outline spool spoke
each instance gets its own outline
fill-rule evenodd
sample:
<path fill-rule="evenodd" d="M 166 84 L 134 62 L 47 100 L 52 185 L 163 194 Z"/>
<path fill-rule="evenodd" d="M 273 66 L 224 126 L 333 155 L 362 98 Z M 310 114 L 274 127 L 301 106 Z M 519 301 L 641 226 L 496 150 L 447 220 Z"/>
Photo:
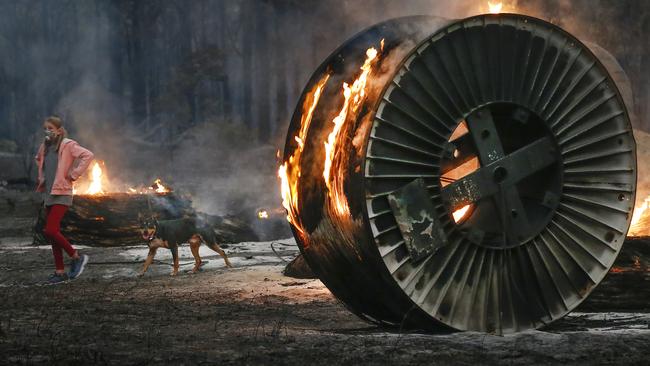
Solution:
<path fill-rule="evenodd" d="M 499 159 L 442 188 L 442 199 L 452 211 L 469 204 L 475 203 L 484 198 L 493 196 L 499 193 L 503 186 L 509 190 L 517 183 L 536 172 L 554 163 L 557 159 L 554 146 L 550 139 L 543 138 L 509 155 Z"/>

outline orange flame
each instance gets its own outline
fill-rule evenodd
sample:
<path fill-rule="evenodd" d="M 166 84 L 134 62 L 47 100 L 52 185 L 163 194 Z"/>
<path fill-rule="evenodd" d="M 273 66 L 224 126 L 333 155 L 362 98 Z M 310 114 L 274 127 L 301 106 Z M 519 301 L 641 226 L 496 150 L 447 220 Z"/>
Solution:
<path fill-rule="evenodd" d="M 95 163 L 91 171 L 91 183 L 86 192 L 86 194 L 91 195 L 97 195 L 105 193 L 102 187 L 102 177 L 103 173 L 101 168 L 98 162 Z"/>
<path fill-rule="evenodd" d="M 650 196 L 647 196 L 639 207 L 635 207 L 633 211 L 630 228 L 627 235 L 632 236 L 649 235 L 648 230 L 646 223 L 647 219 L 645 218 L 650 212 L 648 208 L 650 204 Z"/>
<path fill-rule="evenodd" d="M 366 60 L 361 68 L 362 72 L 360 76 L 353 82 L 351 86 L 347 83 L 343 83 L 343 87 L 344 103 L 339 113 L 332 121 L 334 126 L 325 143 L 325 161 L 323 175 L 328 191 L 329 201 L 338 215 L 343 216 L 349 213 L 349 209 L 347 200 L 344 194 L 343 180 L 344 174 L 338 174 L 347 163 L 347 151 L 345 151 L 345 143 L 349 138 L 346 133 L 341 133 L 344 129 L 344 124 L 348 121 L 356 118 L 348 118 L 350 114 L 354 117 L 365 100 L 367 95 L 366 90 L 368 79 L 371 74 L 373 67 L 378 61 L 379 52 L 373 46 L 366 51 Z"/>
<path fill-rule="evenodd" d="M 167 193 L 171 192 L 171 189 L 170 189 L 163 184 L 160 178 L 157 178 L 154 182 L 150 188 L 154 190 L 157 193 Z"/>
<path fill-rule="evenodd" d="M 476 170 L 481 166 L 477 157 L 473 157 L 473 158 L 458 166 L 444 174 L 440 178 L 440 183 L 443 188 L 452 182 L 462 178 Z M 449 139 L 450 143 L 470 132 L 465 121 L 462 121 L 452 133 Z M 467 216 L 472 205 L 467 205 L 458 209 L 452 213 L 453 218 L 455 223 L 458 223 Z M 453 154 L 454 158 L 458 158 L 459 151 L 455 150 Z"/>
<path fill-rule="evenodd" d="M 467 205 L 453 212 L 452 215 L 454 219 L 454 220 L 457 224 L 459 222 L 464 218 L 471 206 L 472 205 Z"/>
<path fill-rule="evenodd" d="M 488 1 L 488 3 L 489 13 L 494 14 L 498 14 L 502 11 L 503 5 L 503 3 L 502 2 L 494 3 L 490 1 Z"/>
<path fill-rule="evenodd" d="M 107 178 L 107 168 L 104 162 L 100 160 L 94 162 L 88 172 L 87 176 L 77 181 L 73 187 L 73 194 L 90 195 L 103 195 L 111 193 L 145 194 L 156 193 L 169 193 L 174 190 L 162 183 L 160 178 L 156 179 L 152 185 L 148 186 L 143 184 L 136 186 L 130 186 L 112 181 Z"/>
<path fill-rule="evenodd" d="M 303 239 L 307 239 L 307 235 L 298 216 L 299 200 L 298 188 L 300 175 L 300 162 L 308 130 L 311 123 L 314 111 L 322 94 L 324 87 L 328 80 L 330 75 L 328 74 L 321 79 L 307 95 L 304 101 L 302 110 L 300 130 L 294 138 L 298 145 L 291 156 L 278 168 L 278 175 L 281 180 L 281 193 L 283 201 L 282 203 L 287 212 L 287 219 L 293 226 Z"/>

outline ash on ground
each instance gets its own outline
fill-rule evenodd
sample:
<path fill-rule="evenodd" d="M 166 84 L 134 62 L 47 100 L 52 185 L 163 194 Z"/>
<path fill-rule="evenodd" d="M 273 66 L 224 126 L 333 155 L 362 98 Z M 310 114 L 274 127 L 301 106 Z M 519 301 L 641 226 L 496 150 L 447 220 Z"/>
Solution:
<path fill-rule="evenodd" d="M 231 244 L 225 248 L 235 268 L 226 269 L 220 257 L 203 246 L 200 254 L 209 261 L 199 274 L 187 274 L 194 260 L 186 247 L 180 249 L 181 269 L 179 276 L 171 277 L 171 255 L 160 249 L 156 262 L 144 277 L 136 277 L 147 251 L 146 246 L 100 248 L 82 247 L 83 252 L 90 255 L 91 261 L 81 278 L 62 285 L 48 286 L 42 283 L 53 268 L 49 247 L 32 246 L 30 237 L 1 237 L 0 242 L 0 307 L 0 352 L 3 364 L 183 364 L 216 363 L 223 365 L 261 364 L 316 365 L 347 364 L 512 364 L 643 364 L 647 357 L 647 346 L 650 342 L 650 313 L 576 312 L 546 329 L 502 337 L 477 333 L 425 334 L 382 328 L 363 322 L 344 308 L 319 280 L 295 279 L 281 275 L 286 263 L 299 253 L 292 239 Z"/>

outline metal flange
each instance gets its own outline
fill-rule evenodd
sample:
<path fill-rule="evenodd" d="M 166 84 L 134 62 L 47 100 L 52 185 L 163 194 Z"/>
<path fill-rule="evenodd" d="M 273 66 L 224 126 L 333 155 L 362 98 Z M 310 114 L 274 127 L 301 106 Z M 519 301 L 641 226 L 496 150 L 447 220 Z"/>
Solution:
<path fill-rule="evenodd" d="M 413 303 L 433 318 L 456 329 L 508 333 L 544 326 L 573 310 L 603 278 L 615 260 L 628 230 L 634 202 L 636 174 L 635 145 L 627 112 L 614 83 L 596 57 L 577 39 L 552 24 L 522 15 L 502 14 L 480 16 L 460 21 L 440 30 L 412 51 L 385 89 L 375 117 L 366 156 L 366 193 L 371 225 L 380 254 L 392 277 Z M 387 209 L 384 196 L 416 179 L 423 181 L 434 211 L 427 214 L 439 219 L 447 243 L 423 259 L 407 248 L 400 228 L 408 220 Z M 458 167 L 448 155 L 451 136 L 461 122 L 468 129 L 463 146 L 480 160 L 480 168 L 448 184 L 441 184 L 442 167 L 448 170 Z M 463 223 L 456 223 L 451 213 L 467 204 L 474 207 Z"/>

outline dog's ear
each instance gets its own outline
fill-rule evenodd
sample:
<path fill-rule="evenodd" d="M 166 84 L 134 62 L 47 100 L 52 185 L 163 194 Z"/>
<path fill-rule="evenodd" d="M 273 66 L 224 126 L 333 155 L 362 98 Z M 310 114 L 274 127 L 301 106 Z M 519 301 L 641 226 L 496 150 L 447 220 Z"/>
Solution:
<path fill-rule="evenodd" d="M 138 212 L 138 216 L 137 214 L 138 221 L 143 221 L 144 216 L 143 216 L 142 212 Z"/>

